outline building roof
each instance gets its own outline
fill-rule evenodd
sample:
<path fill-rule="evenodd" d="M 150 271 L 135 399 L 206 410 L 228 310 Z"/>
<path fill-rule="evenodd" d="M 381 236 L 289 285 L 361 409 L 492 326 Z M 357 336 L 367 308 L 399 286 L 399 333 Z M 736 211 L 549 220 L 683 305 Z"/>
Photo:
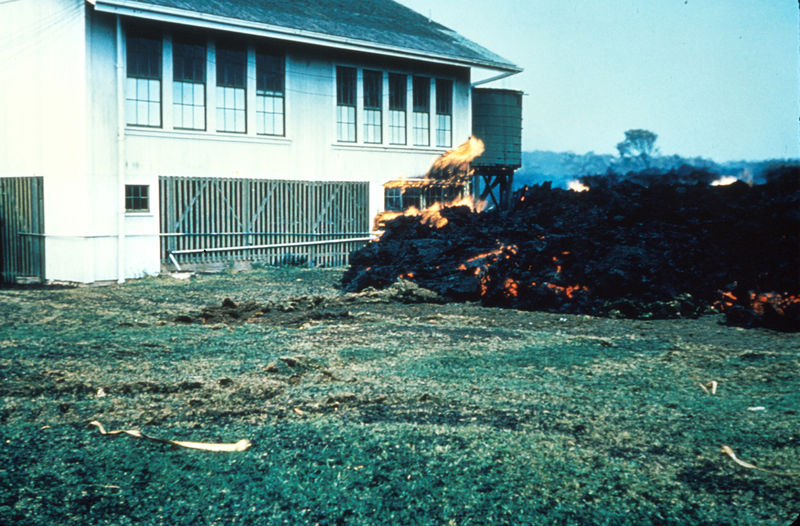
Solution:
<path fill-rule="evenodd" d="M 392 0 L 115 0 L 89 0 L 97 10 L 147 18 L 219 28 L 323 45 L 400 56 L 410 56 L 416 59 L 481 67 L 512 73 L 522 71 L 518 66 L 438 23 Z"/>

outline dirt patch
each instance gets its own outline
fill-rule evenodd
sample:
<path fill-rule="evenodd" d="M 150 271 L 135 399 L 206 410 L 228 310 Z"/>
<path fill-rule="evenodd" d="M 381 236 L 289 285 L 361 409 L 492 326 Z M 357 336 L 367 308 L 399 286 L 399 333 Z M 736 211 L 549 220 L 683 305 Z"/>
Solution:
<path fill-rule="evenodd" d="M 368 288 L 358 293 L 351 293 L 338 296 L 318 295 L 310 295 L 291 297 L 271 302 L 260 303 L 251 301 L 236 302 L 226 297 L 220 305 L 207 306 L 198 312 L 173 316 L 170 320 L 178 323 L 223 324 L 234 324 L 248 322 L 264 323 L 284 327 L 300 327 L 309 322 L 330 321 L 355 321 L 359 313 L 370 307 L 395 303 L 407 305 L 432 303 L 437 304 L 445 303 L 445 299 L 434 292 L 419 286 L 413 282 L 405 280 L 399 280 L 389 287 L 379 290 Z"/>

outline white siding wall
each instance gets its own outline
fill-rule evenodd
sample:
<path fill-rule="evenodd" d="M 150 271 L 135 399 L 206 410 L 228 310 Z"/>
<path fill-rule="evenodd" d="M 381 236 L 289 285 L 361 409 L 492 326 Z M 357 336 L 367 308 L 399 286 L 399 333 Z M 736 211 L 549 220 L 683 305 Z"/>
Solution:
<path fill-rule="evenodd" d="M 14 45 L 0 47 L 0 65 L 9 81 L 0 84 L 0 176 L 44 175 L 47 243 L 47 278 L 88 282 L 117 279 L 117 217 L 121 195 L 117 176 L 116 17 L 94 13 L 80 0 L 19 0 L 0 5 L 0 38 Z M 285 98 L 285 137 L 267 137 L 255 135 L 254 81 L 249 84 L 247 135 L 172 130 L 169 103 L 171 68 L 170 46 L 165 46 L 162 107 L 163 129 L 127 127 L 125 137 L 125 183 L 150 186 L 150 212 L 125 215 L 124 277 L 137 277 L 158 272 L 158 176 L 171 176 L 363 181 L 371 182 L 370 215 L 383 208 L 383 183 L 392 179 L 422 176 L 443 149 L 388 146 L 388 107 L 384 109 L 384 145 L 363 145 L 363 115 L 358 115 L 358 144 L 336 143 L 335 122 L 335 68 L 340 65 L 384 71 L 454 79 L 453 147 L 467 138 L 471 132 L 469 70 L 450 69 L 443 76 L 429 66 L 407 62 L 387 64 L 378 59 L 320 52 L 308 47 L 294 47 L 287 52 Z M 208 130 L 214 130 L 213 86 L 207 86 Z M 431 107 L 431 134 L 435 133 L 435 106 Z M 208 83 L 214 78 L 213 65 L 209 64 Z"/>
<path fill-rule="evenodd" d="M 50 235 L 46 243 L 46 276 L 50 279 L 65 279 L 79 281 L 92 281 L 94 277 L 91 241 L 86 236 L 94 230 L 89 213 L 90 201 L 88 194 L 86 97 L 85 73 L 86 69 L 84 0 L 19 0 L 0 4 L 0 70 L 4 79 L 0 84 L 0 177 L 44 176 L 45 232 Z"/>

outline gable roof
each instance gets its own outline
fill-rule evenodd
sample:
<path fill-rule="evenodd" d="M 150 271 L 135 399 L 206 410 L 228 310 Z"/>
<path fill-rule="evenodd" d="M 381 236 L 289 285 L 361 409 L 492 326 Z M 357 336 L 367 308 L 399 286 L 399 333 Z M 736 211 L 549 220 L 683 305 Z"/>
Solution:
<path fill-rule="evenodd" d="M 100 11 L 262 35 L 280 39 L 306 42 L 335 47 L 400 56 L 410 56 L 415 59 L 487 68 L 512 73 L 522 71 L 518 66 L 451 30 L 392 0 L 105 0 L 88 0 Z"/>

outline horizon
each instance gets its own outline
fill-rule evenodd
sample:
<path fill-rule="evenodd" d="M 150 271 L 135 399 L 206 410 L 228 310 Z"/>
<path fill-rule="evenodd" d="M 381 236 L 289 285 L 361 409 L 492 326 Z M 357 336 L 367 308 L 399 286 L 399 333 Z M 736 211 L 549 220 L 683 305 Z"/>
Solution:
<path fill-rule="evenodd" d="M 624 139 L 624 131 L 641 127 L 658 134 L 657 146 L 663 156 L 701 157 L 718 162 L 800 159 L 800 64 L 797 57 L 800 46 L 800 8 L 790 0 L 769 0 L 753 3 L 718 0 L 678 0 L 662 1 L 620 0 L 600 4 L 586 0 L 499 0 L 488 9 L 477 0 L 398 0 L 405 5 L 523 67 L 524 71 L 492 86 L 523 90 L 523 150 L 607 154 L 616 155 L 616 144 Z"/>

